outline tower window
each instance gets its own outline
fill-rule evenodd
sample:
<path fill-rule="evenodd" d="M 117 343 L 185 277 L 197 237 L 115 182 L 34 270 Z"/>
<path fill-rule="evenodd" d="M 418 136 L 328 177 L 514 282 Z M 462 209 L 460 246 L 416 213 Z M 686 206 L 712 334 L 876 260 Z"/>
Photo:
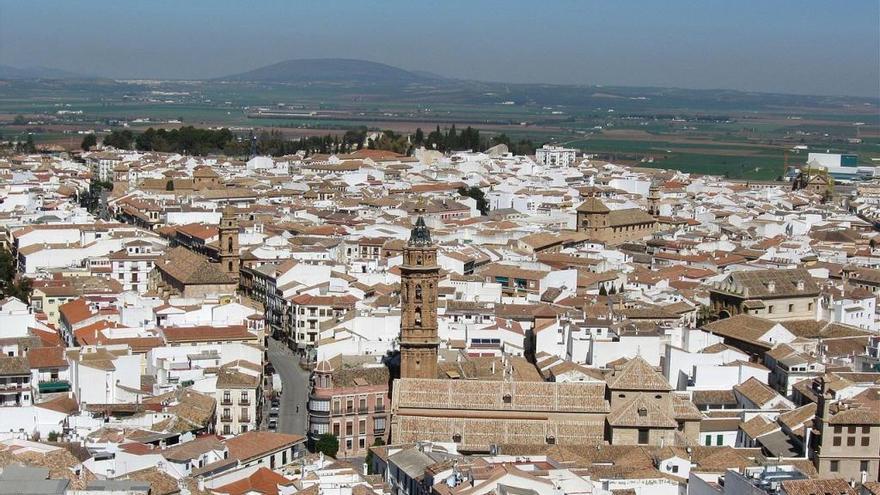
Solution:
<path fill-rule="evenodd" d="M 417 284 L 415 290 L 415 301 L 417 302 L 421 302 L 422 300 L 422 288 L 420 284 Z"/>
<path fill-rule="evenodd" d="M 416 307 L 414 311 L 414 325 L 418 327 L 421 327 L 422 323 L 422 318 L 421 307 Z"/>
<path fill-rule="evenodd" d="M 227 242 L 228 247 L 228 251 L 230 251 L 230 253 L 233 249 L 233 241 L 232 237 L 228 237 L 228 244 Z"/>

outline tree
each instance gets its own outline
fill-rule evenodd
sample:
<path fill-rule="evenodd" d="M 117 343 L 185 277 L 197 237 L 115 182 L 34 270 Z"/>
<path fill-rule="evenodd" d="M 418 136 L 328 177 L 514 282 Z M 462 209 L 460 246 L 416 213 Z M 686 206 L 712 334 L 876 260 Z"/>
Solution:
<path fill-rule="evenodd" d="M 336 436 L 329 433 L 324 433 L 319 436 L 315 446 L 315 450 L 327 456 L 335 458 L 339 449 L 339 443 Z"/>
<path fill-rule="evenodd" d="M 83 139 L 81 143 L 81 147 L 84 151 L 88 151 L 93 147 L 97 145 L 97 136 L 93 133 L 88 133 Z"/>
<path fill-rule="evenodd" d="M 489 210 L 488 201 L 486 200 L 484 192 L 478 186 L 472 186 L 469 188 L 462 186 L 457 191 L 460 195 L 472 198 L 476 200 L 478 210 L 480 211 L 481 215 L 487 215 Z"/>
<path fill-rule="evenodd" d="M 20 114 L 15 116 L 12 123 L 15 125 L 26 125 L 27 121 L 23 115 Z"/>
<path fill-rule="evenodd" d="M 14 297 L 26 303 L 29 302 L 32 289 L 32 284 L 29 278 L 18 276 L 15 265 L 15 259 L 7 248 L 0 250 L 0 294 L 3 297 Z"/>
<path fill-rule="evenodd" d="M 131 131 L 126 129 L 121 131 L 117 130 L 112 131 L 109 135 L 104 138 L 103 142 L 104 146 L 110 146 L 119 149 L 132 149 L 134 142 L 134 135 Z"/>
<path fill-rule="evenodd" d="M 604 284 L 602 284 L 601 286 L 600 284 L 599 294 L 600 296 L 604 296 L 608 295 L 607 289 L 606 288 Z"/>
<path fill-rule="evenodd" d="M 367 474 L 377 474 L 373 471 L 373 467 L 374 453 L 371 447 L 367 452 L 364 463 L 366 464 Z M 381 437 L 377 437 L 373 444 L 374 447 L 381 446 L 385 445 L 385 441 Z"/>
<path fill-rule="evenodd" d="M 16 147 L 18 152 L 25 153 L 34 153 L 37 151 L 34 140 L 33 135 L 28 134 L 26 139 L 24 143 L 18 142 Z"/>

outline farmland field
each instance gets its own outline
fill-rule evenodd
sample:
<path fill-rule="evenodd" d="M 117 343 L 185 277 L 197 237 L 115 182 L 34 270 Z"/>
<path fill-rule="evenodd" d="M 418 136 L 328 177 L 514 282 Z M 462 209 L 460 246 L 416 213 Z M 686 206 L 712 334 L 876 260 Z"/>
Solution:
<path fill-rule="evenodd" d="M 530 139 L 537 144 L 548 143 L 563 144 L 617 162 L 742 178 L 771 179 L 783 173 L 784 165 L 803 165 L 807 151 L 793 152 L 793 148 L 806 146 L 809 151 L 858 152 L 861 164 L 872 164 L 872 158 L 880 158 L 880 117 L 877 99 L 754 94 L 731 91 L 696 91 L 650 88 L 600 88 L 540 85 L 517 85 L 460 81 L 392 87 L 364 84 L 281 84 L 203 81 L 0 81 L 0 137 L 15 141 L 30 133 L 37 143 L 52 143 L 75 149 L 83 132 L 92 131 L 100 135 L 123 126 L 137 132 L 150 127 L 228 127 L 240 135 L 276 129 L 288 137 L 339 134 L 356 127 L 409 133 L 420 127 L 427 132 L 437 128 L 476 126 L 485 137 L 503 133 L 514 139 Z"/>

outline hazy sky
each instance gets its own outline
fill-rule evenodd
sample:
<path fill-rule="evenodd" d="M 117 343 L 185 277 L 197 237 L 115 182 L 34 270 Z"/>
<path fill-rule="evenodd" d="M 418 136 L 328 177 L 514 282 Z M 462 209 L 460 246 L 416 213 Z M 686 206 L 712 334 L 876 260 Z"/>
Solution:
<path fill-rule="evenodd" d="M 701 0 L 689 1 L 661 0 L 625 1 L 555 0 L 333 1 L 118 0 L 104 1 L 0 0 L 0 64 L 45 66 L 110 77 L 195 78 L 221 76 L 288 59 L 324 57 L 361 58 L 453 77 L 498 81 L 723 88 L 777 92 L 880 96 L 880 0 Z"/>

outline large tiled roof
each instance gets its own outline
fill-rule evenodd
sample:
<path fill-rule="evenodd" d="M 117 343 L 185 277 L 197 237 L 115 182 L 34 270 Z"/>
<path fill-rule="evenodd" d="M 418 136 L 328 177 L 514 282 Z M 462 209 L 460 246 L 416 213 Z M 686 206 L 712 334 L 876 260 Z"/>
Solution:
<path fill-rule="evenodd" d="M 565 420 L 502 418 L 475 418 L 402 415 L 396 418 L 393 441 L 397 443 L 407 443 L 419 441 L 449 442 L 456 441 L 466 448 L 485 448 L 492 444 L 505 443 L 537 445 L 545 445 L 550 437 L 557 443 L 563 445 L 590 444 L 600 444 L 603 440 L 604 419 L 600 417 Z"/>
<path fill-rule="evenodd" d="M 609 409 L 604 397 L 605 385 L 601 383 L 585 383 L 523 382 L 470 380 L 403 379 L 394 382 L 394 399 L 398 408 L 420 408 L 436 410 L 530 411 L 545 411 L 579 413 L 604 413 Z"/>
<path fill-rule="evenodd" d="M 156 268 L 183 284 L 189 285 L 232 284 L 233 282 L 215 263 L 211 263 L 208 259 L 183 247 L 176 247 L 166 252 L 156 263 Z"/>
<path fill-rule="evenodd" d="M 645 211 L 639 208 L 630 208 L 626 209 L 611 210 L 608 215 L 608 222 L 609 226 L 614 227 L 625 226 L 646 223 L 653 223 L 657 221 L 649 214 Z"/>

